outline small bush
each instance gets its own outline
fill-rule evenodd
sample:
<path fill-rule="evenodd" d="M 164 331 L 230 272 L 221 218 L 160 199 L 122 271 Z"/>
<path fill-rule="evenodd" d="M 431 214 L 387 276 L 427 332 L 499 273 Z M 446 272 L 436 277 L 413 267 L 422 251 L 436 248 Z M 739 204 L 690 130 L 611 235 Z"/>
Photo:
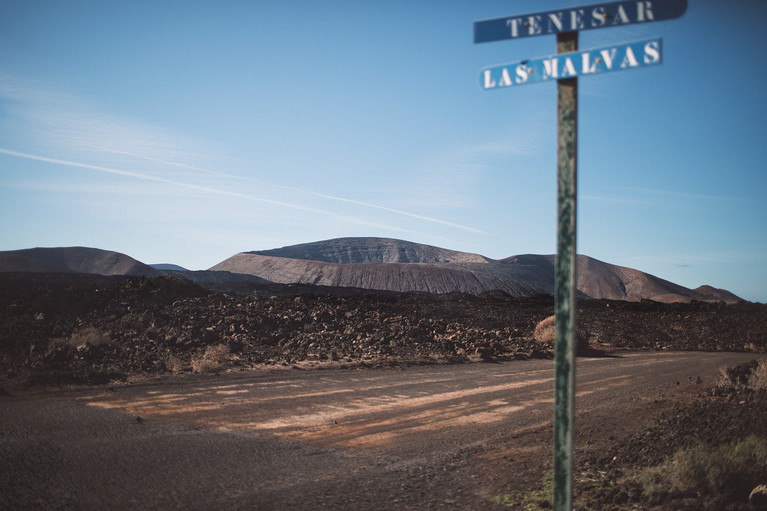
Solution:
<path fill-rule="evenodd" d="M 230 349 L 224 344 L 217 344 L 208 347 L 202 355 L 192 359 L 191 364 L 193 371 L 199 373 L 217 372 L 225 368 L 229 361 L 230 357 Z"/>
<path fill-rule="evenodd" d="M 534 330 L 534 338 L 539 343 L 554 348 L 555 344 L 556 326 L 555 316 L 553 315 L 546 318 L 537 324 Z M 588 335 L 583 331 L 577 328 L 576 337 L 576 353 L 583 353 L 587 351 L 589 347 Z"/>
<path fill-rule="evenodd" d="M 648 469 L 638 475 L 637 479 L 643 489 L 643 495 L 650 503 L 657 504 L 675 501 L 677 509 L 696 509 L 717 510 L 727 503 L 734 502 L 746 502 L 750 492 L 756 485 L 762 483 L 767 473 L 767 440 L 752 436 L 738 443 L 713 447 L 705 445 L 679 451 L 670 461 L 660 466 Z"/>
<path fill-rule="evenodd" d="M 691 489 L 702 495 L 725 495 L 729 497 L 747 496 L 753 487 L 760 483 L 767 472 L 767 441 L 752 436 L 734 446 L 728 445 L 712 448 L 704 446 L 679 453 L 674 459 L 681 487 Z"/>
<path fill-rule="evenodd" d="M 92 346 L 99 346 L 111 344 L 112 341 L 108 333 L 106 333 L 95 327 L 86 327 L 75 331 L 68 337 L 53 339 L 49 345 L 49 350 L 60 346 L 67 347 L 79 347 L 86 343 Z"/>
<path fill-rule="evenodd" d="M 725 391 L 733 389 L 738 390 L 767 390 L 767 359 L 763 359 L 758 361 L 755 359 L 740 365 L 721 369 L 719 377 L 716 383 L 716 387 Z"/>
<path fill-rule="evenodd" d="M 495 496 L 490 501 L 495 504 L 499 504 L 508 507 L 528 511 L 550 508 L 553 500 L 553 472 L 547 472 L 541 480 L 537 488 L 529 491 L 510 490 L 506 493 Z"/>
<path fill-rule="evenodd" d="M 751 387 L 757 390 L 767 390 L 767 359 L 761 359 L 751 375 L 750 381 Z"/>
<path fill-rule="evenodd" d="M 164 363 L 167 370 L 174 374 L 178 374 L 184 370 L 184 365 L 180 358 L 174 355 L 168 355 Z"/>
<path fill-rule="evenodd" d="M 534 331 L 534 338 L 539 343 L 553 347 L 555 342 L 555 316 L 552 315 L 546 318 L 537 324 Z"/>

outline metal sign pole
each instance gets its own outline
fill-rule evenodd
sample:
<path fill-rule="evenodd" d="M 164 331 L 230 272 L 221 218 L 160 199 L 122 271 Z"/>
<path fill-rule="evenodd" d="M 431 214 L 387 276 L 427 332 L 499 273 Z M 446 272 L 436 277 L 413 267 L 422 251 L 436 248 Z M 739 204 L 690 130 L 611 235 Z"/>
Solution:
<path fill-rule="evenodd" d="M 576 261 L 578 76 L 661 64 L 662 45 L 660 37 L 578 52 L 578 31 L 668 20 L 683 16 L 689 0 L 640 1 L 624 0 L 585 6 L 484 20 L 474 22 L 474 43 L 481 43 L 552 34 L 557 34 L 557 55 L 483 68 L 479 77 L 482 90 L 491 90 L 556 79 L 557 83 L 558 202 L 557 253 L 555 267 L 555 333 L 554 478 L 553 507 L 555 511 L 572 510 L 574 476 L 576 314 Z"/>
<path fill-rule="evenodd" d="M 555 387 L 554 426 L 554 486 L 553 507 L 555 511 L 572 510 L 574 460 L 575 406 L 576 286 L 576 225 L 577 203 L 577 151 L 578 77 L 557 80 L 558 133 L 558 220 L 557 253 L 555 268 Z M 557 33 L 557 54 L 578 51 L 578 32 Z"/>

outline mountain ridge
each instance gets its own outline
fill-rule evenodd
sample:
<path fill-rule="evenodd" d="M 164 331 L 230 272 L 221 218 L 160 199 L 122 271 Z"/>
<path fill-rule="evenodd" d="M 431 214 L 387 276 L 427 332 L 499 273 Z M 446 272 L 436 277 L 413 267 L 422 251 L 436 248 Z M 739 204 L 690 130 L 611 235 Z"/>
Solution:
<path fill-rule="evenodd" d="M 554 293 L 554 255 L 523 254 L 495 260 L 481 255 L 389 238 L 349 237 L 299 244 L 275 249 L 237 253 L 204 271 L 185 271 L 172 264 L 150 266 L 118 252 L 82 247 L 39 248 L 0 252 L 0 271 L 94 273 L 104 275 L 182 276 L 202 285 L 241 289 L 269 283 L 400 292 L 417 292 L 441 294 L 455 292 L 474 294 L 500 290 L 512 296 L 526 296 Z M 583 255 L 577 255 L 577 287 L 580 298 L 638 301 L 646 299 L 669 303 L 695 300 L 734 303 L 742 300 L 729 291 L 706 285 L 690 289 L 641 271 L 608 263 Z"/>
<path fill-rule="evenodd" d="M 273 250 L 241 252 L 218 264 L 210 269 L 255 275 L 275 282 L 320 284 L 334 286 L 351 286 L 387 290 L 432 292 L 443 293 L 455 291 L 475 294 L 498 289 L 515 296 L 525 296 L 538 293 L 554 294 L 554 255 L 523 254 L 496 260 L 477 254 L 460 252 L 389 238 L 349 237 L 288 246 Z M 663 302 L 688 301 L 692 300 L 736 302 L 741 299 L 730 292 L 707 286 L 691 289 L 634 269 L 614 265 L 583 255 L 577 255 L 577 287 L 581 297 L 600 298 L 635 301 L 650 299 Z M 383 271 L 373 266 L 348 266 L 364 264 L 408 264 L 409 278 L 397 280 L 397 275 L 403 273 L 403 269 L 391 266 L 385 277 L 376 280 L 370 274 Z M 368 273 L 365 280 L 359 273 Z"/>
<path fill-rule="evenodd" d="M 160 271 L 129 256 L 118 252 L 87 247 L 76 246 L 74 247 L 42 247 L 0 252 L 0 271 L 40 272 L 89 273 L 102 275 L 155 276 L 162 275 Z"/>
<path fill-rule="evenodd" d="M 367 237 L 347 237 L 287 246 L 276 249 L 244 252 L 250 254 L 342 264 L 367 263 L 378 263 L 382 264 L 391 263 L 447 263 L 470 262 L 481 263 L 486 262 L 490 259 L 478 254 L 463 252 L 391 238 Z"/>

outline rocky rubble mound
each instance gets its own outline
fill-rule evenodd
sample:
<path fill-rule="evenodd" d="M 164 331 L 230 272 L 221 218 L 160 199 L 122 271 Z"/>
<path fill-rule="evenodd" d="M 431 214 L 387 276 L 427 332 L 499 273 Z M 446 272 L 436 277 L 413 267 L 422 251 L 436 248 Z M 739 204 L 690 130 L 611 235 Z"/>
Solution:
<path fill-rule="evenodd" d="M 403 363 L 447 363 L 551 357 L 550 347 L 535 342 L 534 327 L 553 312 L 553 297 L 545 295 L 517 299 L 496 291 L 479 296 L 460 294 L 441 295 L 357 292 L 318 289 L 265 286 L 261 292 L 239 295 L 208 291 L 187 280 L 175 277 L 108 277 L 93 275 L 0 273 L 0 378 L 69 380 L 98 382 L 134 374 L 153 374 L 247 368 L 265 365 L 317 364 L 342 365 L 391 365 Z M 760 350 L 767 344 L 767 306 L 756 304 L 664 304 L 582 300 L 579 304 L 579 329 L 586 330 L 593 356 L 618 349 Z"/>
<path fill-rule="evenodd" d="M 636 302 L 605 300 L 579 300 L 578 305 L 578 324 L 588 331 L 591 343 L 604 344 L 616 349 L 641 350 L 645 349 L 658 350 L 764 352 L 767 343 L 767 305 L 742 301 L 734 304 L 698 302 L 665 304 L 647 300 Z"/>

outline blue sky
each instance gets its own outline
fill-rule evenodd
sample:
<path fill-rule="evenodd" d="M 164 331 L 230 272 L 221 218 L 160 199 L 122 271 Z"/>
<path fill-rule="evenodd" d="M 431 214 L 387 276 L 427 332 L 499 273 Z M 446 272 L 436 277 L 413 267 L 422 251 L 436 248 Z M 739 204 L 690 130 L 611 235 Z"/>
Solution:
<path fill-rule="evenodd" d="M 169 262 L 203 270 L 240 251 L 265 249 L 344 236 L 392 237 L 500 258 L 518 254 L 556 252 L 556 90 L 553 81 L 488 92 L 478 87 L 482 67 L 554 54 L 554 35 L 473 45 L 473 21 L 596 3 L 570 0 L 443 2 L 277 1 L 132 1 L 0 0 L 0 251 L 43 246 L 87 246 L 123 252 L 147 263 Z M 766 96 L 767 3 L 760 0 L 690 0 L 686 14 L 676 20 L 581 32 L 580 47 L 585 49 L 663 36 L 663 65 L 584 77 L 580 80 L 578 252 L 615 264 L 636 268 L 689 287 L 711 284 L 750 300 L 767 302 L 767 105 Z"/>

